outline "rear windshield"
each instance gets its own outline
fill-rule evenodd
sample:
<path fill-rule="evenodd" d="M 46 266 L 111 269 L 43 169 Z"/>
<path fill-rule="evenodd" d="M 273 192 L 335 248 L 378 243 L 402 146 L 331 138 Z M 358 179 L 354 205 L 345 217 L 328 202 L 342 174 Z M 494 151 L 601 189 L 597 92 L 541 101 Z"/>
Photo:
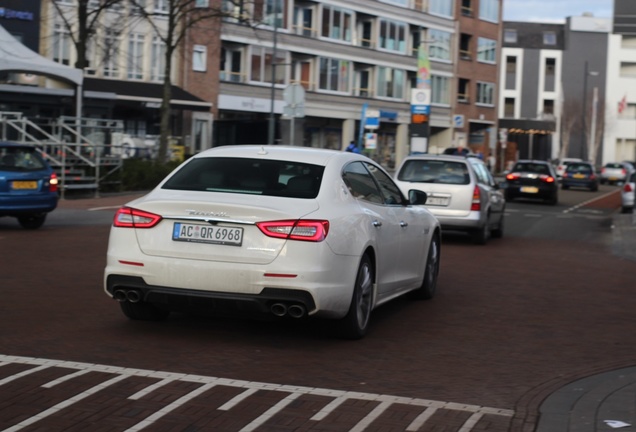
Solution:
<path fill-rule="evenodd" d="M 165 189 L 195 191 L 202 191 L 288 197 L 297 198 L 315 198 L 320 188 L 324 167 L 304 163 L 284 161 L 237 158 L 193 158 L 161 187 Z"/>
<path fill-rule="evenodd" d="M 9 147 L 0 147 L 0 170 L 11 171 L 39 171 L 48 167 L 42 158 L 35 149 L 31 148 Z"/>
<path fill-rule="evenodd" d="M 566 169 L 567 172 L 586 173 L 592 173 L 593 171 L 592 166 L 589 164 L 571 162 L 573 163 L 568 164 L 567 168 Z"/>
<path fill-rule="evenodd" d="M 426 183 L 453 184 L 470 184 L 470 177 L 466 163 L 462 162 L 437 160 L 408 160 L 403 166 L 401 170 L 398 174 L 398 180 L 402 181 Z"/>
<path fill-rule="evenodd" d="M 623 169 L 624 167 L 624 166 L 618 163 L 609 163 L 605 165 L 606 168 Z"/>
<path fill-rule="evenodd" d="M 529 163 L 517 163 L 514 167 L 512 171 L 519 172 L 525 172 L 550 175 L 549 167 L 545 164 Z"/>

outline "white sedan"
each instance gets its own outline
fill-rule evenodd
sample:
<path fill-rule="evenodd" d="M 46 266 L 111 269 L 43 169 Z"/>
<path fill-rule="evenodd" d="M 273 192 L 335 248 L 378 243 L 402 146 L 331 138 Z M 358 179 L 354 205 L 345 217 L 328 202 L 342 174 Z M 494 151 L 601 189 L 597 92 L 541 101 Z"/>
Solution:
<path fill-rule="evenodd" d="M 426 300 L 435 294 L 440 262 L 441 230 L 436 218 L 424 207 L 426 193 L 412 190 L 406 198 L 387 173 L 371 159 L 355 153 L 300 147 L 272 146 L 222 146 L 205 151 L 187 160 L 164 179 L 153 191 L 117 210 L 110 233 L 104 279 L 105 292 L 118 301 L 124 314 L 131 319 L 148 320 L 165 319 L 173 310 L 263 313 L 272 316 L 301 319 L 308 316 L 340 320 L 342 336 L 361 339 L 367 331 L 371 312 L 375 307 L 408 292 Z"/>

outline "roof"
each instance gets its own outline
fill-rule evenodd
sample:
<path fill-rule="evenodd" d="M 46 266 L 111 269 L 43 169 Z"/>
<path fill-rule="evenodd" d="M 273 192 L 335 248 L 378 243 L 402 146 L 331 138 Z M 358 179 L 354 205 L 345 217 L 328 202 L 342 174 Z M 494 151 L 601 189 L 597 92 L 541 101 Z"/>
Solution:
<path fill-rule="evenodd" d="M 0 24 L 0 71 L 30 73 L 56 78 L 77 85 L 81 85 L 83 81 L 83 71 L 61 64 L 42 56 L 25 46 L 16 39 L 5 29 Z"/>
<path fill-rule="evenodd" d="M 147 104 L 160 104 L 163 98 L 163 83 L 154 83 L 86 77 L 84 81 L 84 87 L 85 91 L 105 92 L 116 94 L 116 99 L 143 102 Z M 171 85 L 171 99 L 170 103 L 173 108 L 207 111 L 212 107 L 212 103 L 204 100 L 188 92 L 177 86 Z"/>

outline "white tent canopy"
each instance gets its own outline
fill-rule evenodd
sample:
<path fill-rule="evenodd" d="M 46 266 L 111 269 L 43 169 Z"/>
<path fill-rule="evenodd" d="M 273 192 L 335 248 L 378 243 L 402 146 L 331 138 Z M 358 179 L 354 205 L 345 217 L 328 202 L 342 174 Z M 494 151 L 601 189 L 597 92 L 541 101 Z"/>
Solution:
<path fill-rule="evenodd" d="M 38 54 L 22 44 L 0 25 L 0 71 L 31 73 L 38 75 L 42 75 L 63 80 L 81 86 L 83 81 L 83 71 L 67 66 L 60 64 Z"/>
<path fill-rule="evenodd" d="M 79 128 L 79 120 L 82 115 L 82 99 L 83 71 L 53 61 L 36 53 L 21 43 L 0 25 L 0 71 L 11 72 L 31 73 L 37 75 L 41 75 L 71 83 L 76 86 L 76 121 Z"/>

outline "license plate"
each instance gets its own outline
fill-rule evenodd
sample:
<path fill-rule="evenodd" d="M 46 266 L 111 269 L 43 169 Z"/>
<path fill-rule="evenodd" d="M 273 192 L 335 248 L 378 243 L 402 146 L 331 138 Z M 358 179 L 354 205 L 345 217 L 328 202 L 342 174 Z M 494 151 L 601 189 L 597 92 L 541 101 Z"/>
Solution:
<path fill-rule="evenodd" d="M 609 181 L 615 181 L 618 179 L 615 177 L 609 177 Z"/>
<path fill-rule="evenodd" d="M 527 186 L 525 187 L 521 187 L 521 189 L 520 189 L 522 193 L 538 193 L 539 191 L 540 190 L 536 187 L 531 187 Z"/>
<path fill-rule="evenodd" d="M 35 181 L 13 181 L 12 184 L 12 188 L 17 190 L 18 189 L 22 190 L 27 189 L 37 189 L 37 182 Z"/>
<path fill-rule="evenodd" d="M 428 205 L 439 206 L 444 206 L 448 205 L 448 198 L 442 197 L 428 197 L 426 201 L 427 206 Z"/>
<path fill-rule="evenodd" d="M 575 174 L 574 173 L 573 178 L 580 179 L 586 178 L 584 174 Z"/>
<path fill-rule="evenodd" d="M 201 243 L 206 243 L 236 246 L 242 246 L 243 228 L 237 227 L 224 227 L 208 225 L 191 224 L 183 223 L 174 223 L 172 238 L 175 241 L 181 241 Z"/>

